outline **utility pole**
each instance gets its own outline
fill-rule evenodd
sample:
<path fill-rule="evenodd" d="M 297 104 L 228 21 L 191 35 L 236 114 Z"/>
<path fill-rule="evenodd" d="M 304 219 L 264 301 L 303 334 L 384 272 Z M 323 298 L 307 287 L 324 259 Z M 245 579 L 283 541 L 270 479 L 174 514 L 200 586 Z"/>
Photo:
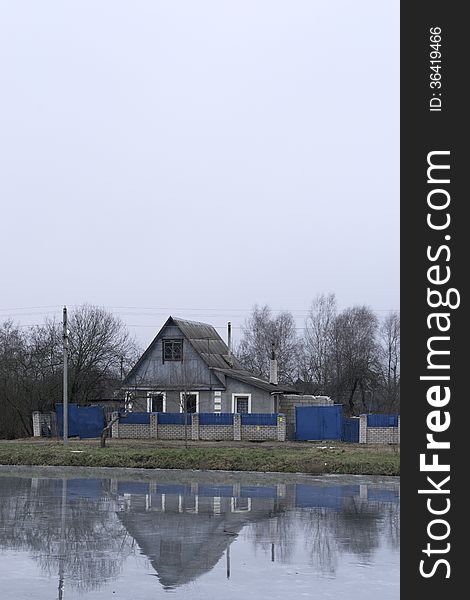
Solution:
<path fill-rule="evenodd" d="M 67 309 L 64 305 L 63 312 L 63 441 L 64 445 L 68 445 L 68 349 L 69 345 L 67 323 Z"/>

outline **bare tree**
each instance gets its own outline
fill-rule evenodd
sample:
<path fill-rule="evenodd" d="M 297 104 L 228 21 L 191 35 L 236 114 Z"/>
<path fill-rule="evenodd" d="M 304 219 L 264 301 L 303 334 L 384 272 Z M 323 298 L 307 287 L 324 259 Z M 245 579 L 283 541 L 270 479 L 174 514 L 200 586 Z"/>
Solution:
<path fill-rule="evenodd" d="M 198 361 L 192 360 L 187 356 L 183 356 L 183 360 L 180 364 L 180 378 L 181 384 L 180 405 L 180 409 L 184 416 L 184 434 L 185 448 L 188 448 L 188 414 L 190 414 L 189 407 L 189 403 L 194 393 L 194 386 L 198 381 L 197 369 Z"/>
<path fill-rule="evenodd" d="M 242 338 L 237 351 L 238 358 L 245 368 L 259 376 L 267 379 L 269 375 L 269 356 L 274 344 L 278 361 L 279 382 L 292 383 L 297 379 L 299 372 L 299 360 L 300 342 L 297 336 L 295 322 L 290 312 L 284 311 L 273 317 L 270 309 L 267 305 L 260 307 L 255 305 L 250 316 L 242 328 Z"/>
<path fill-rule="evenodd" d="M 380 404 L 383 409 L 389 411 L 395 411 L 399 409 L 400 395 L 400 317 L 398 312 L 394 311 L 389 313 L 385 318 L 382 323 L 379 330 L 379 346 L 381 385 L 381 393 Z"/>
<path fill-rule="evenodd" d="M 138 354 L 138 350 L 135 342 L 130 336 L 122 320 L 103 308 L 85 305 L 72 312 L 69 323 L 70 335 L 70 362 L 71 366 L 70 381 L 70 401 L 84 401 L 104 395 L 115 389 L 120 380 L 122 364 L 130 365 L 135 361 Z"/>
<path fill-rule="evenodd" d="M 371 394 L 376 380 L 378 364 L 378 349 L 376 338 L 378 323 L 378 319 L 371 309 L 365 306 L 357 306 L 343 310 L 335 319 L 333 330 L 332 357 L 332 364 L 334 371 L 334 394 L 337 400 L 346 400 L 351 414 L 355 413 L 357 398 L 360 394 L 362 409 L 367 411 L 367 393 Z"/>
<path fill-rule="evenodd" d="M 328 393 L 331 387 L 332 371 L 331 359 L 334 328 L 337 310 L 336 305 L 336 298 L 334 294 L 321 294 L 316 297 L 311 306 L 305 325 L 305 331 L 302 349 L 302 378 L 307 387 L 304 391 L 316 394 Z"/>

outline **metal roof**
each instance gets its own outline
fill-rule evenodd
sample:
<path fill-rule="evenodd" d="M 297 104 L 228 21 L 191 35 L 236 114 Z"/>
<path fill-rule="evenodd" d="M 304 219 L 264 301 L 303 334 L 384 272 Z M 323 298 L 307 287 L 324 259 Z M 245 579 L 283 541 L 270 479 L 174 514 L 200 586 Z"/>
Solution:
<path fill-rule="evenodd" d="M 254 375 L 249 371 L 242 369 L 226 369 L 215 369 L 215 371 L 221 372 L 226 376 L 259 388 L 272 393 L 285 393 L 298 394 L 298 391 L 294 388 L 288 385 L 282 384 L 275 385 L 261 378 Z"/>
<path fill-rule="evenodd" d="M 229 351 L 227 346 L 213 326 L 209 324 L 170 317 L 176 326 L 177 325 L 196 351 L 203 359 L 209 367 L 216 368 L 230 368 L 232 363 L 234 368 L 242 368 L 241 364 L 233 355 L 229 358 Z"/>

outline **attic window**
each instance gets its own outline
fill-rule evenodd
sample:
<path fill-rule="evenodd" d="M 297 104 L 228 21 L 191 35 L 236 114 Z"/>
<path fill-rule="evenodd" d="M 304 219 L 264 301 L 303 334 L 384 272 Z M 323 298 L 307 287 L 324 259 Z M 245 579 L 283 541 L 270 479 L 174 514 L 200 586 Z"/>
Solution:
<path fill-rule="evenodd" d="M 163 362 L 168 361 L 183 361 L 183 340 L 163 340 Z"/>

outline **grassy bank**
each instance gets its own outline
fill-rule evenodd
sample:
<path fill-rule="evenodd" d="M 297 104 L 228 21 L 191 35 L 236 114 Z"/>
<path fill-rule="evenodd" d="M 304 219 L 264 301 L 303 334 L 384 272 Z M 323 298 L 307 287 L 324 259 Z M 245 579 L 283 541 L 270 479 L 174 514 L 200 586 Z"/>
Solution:
<path fill-rule="evenodd" d="M 106 448 L 100 449 L 98 440 L 82 441 L 71 441 L 66 448 L 59 441 L 45 440 L 17 440 L 13 441 L 0 441 L 0 465 L 79 466 L 178 469 L 224 470 L 327 474 L 399 475 L 399 449 L 389 446 L 370 446 L 329 442 L 323 444 L 267 443 L 259 444 L 215 443 L 193 443 L 186 449 L 180 444 L 158 444 L 141 441 L 121 440 L 110 440 Z"/>

